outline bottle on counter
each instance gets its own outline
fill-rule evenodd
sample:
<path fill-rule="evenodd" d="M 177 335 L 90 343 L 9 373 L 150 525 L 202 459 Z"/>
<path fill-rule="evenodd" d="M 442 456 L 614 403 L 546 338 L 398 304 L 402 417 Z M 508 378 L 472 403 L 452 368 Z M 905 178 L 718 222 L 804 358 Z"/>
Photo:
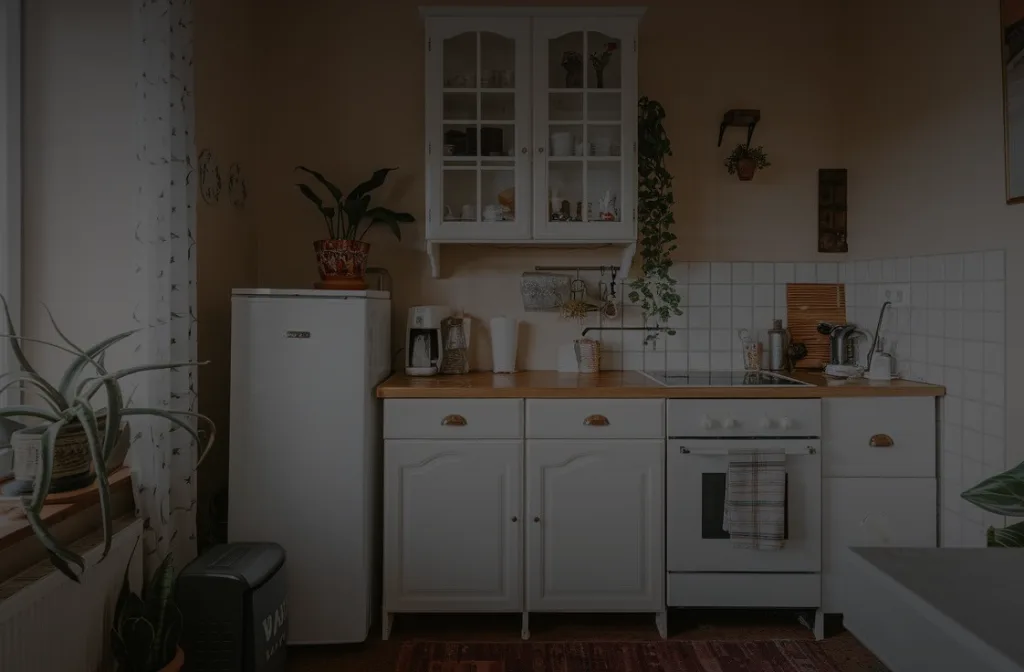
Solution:
<path fill-rule="evenodd" d="M 780 319 L 773 320 L 773 328 L 768 332 L 768 367 L 770 371 L 778 372 L 786 370 L 787 359 L 786 355 L 787 351 L 786 341 L 787 333 L 783 327 Z"/>

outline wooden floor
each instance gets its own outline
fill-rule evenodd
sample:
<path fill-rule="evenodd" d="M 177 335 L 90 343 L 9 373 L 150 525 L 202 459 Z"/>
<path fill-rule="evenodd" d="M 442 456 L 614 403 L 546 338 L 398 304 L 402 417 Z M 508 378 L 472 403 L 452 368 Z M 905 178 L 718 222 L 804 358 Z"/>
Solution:
<path fill-rule="evenodd" d="M 368 642 L 357 645 L 310 647 L 289 648 L 289 672 L 403 672 L 395 669 L 398 653 L 403 643 L 409 640 L 519 642 L 520 620 L 518 616 L 440 616 L 404 615 L 396 617 L 391 637 L 387 642 L 380 640 L 380 627 L 375 627 Z M 693 612 L 670 612 L 669 631 L 671 639 L 688 640 L 724 639 L 729 640 L 812 639 L 811 633 L 796 621 L 796 615 L 790 612 L 769 612 L 697 611 Z M 531 615 L 531 641 L 599 640 L 604 641 L 650 640 L 658 639 L 653 616 L 641 615 Z M 870 653 L 848 633 L 840 630 L 821 644 L 841 672 L 879 672 L 885 670 Z"/>

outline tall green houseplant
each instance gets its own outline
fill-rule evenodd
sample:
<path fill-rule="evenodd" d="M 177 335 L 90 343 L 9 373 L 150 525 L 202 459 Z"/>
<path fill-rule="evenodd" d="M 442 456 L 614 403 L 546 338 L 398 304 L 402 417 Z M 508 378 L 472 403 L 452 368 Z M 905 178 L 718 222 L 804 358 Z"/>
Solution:
<path fill-rule="evenodd" d="M 1004 472 L 986 479 L 961 494 L 962 498 L 980 508 L 993 514 L 1017 518 L 1024 517 L 1024 461 L 1015 467 Z M 1024 547 L 1024 522 L 1018 522 L 1003 528 L 990 527 L 987 531 L 987 546 L 992 547 L 1006 547 L 1019 548 Z"/>
<path fill-rule="evenodd" d="M 645 325 L 653 328 L 644 341 L 650 343 L 656 340 L 672 316 L 682 315 L 676 281 L 669 272 L 672 266 L 671 253 L 677 249 L 676 236 L 672 231 L 674 221 L 673 208 L 672 177 L 665 165 L 665 158 L 672 155 L 671 144 L 663 125 L 665 111 L 661 104 L 644 96 L 638 102 L 638 193 L 637 212 L 642 263 L 641 276 L 630 283 L 629 300 L 641 306 Z M 674 330 L 668 330 L 667 334 L 674 334 Z"/>

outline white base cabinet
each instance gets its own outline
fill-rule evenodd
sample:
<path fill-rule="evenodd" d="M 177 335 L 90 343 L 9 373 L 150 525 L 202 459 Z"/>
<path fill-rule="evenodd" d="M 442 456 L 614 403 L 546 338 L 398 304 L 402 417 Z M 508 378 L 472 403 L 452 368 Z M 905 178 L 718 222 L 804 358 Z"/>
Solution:
<path fill-rule="evenodd" d="M 527 611 L 638 612 L 656 612 L 664 610 L 664 442 L 660 440 L 528 440 L 526 450 L 528 530 L 527 537 Z"/>
<path fill-rule="evenodd" d="M 522 572 L 522 441 L 425 440 L 393 440 L 386 443 L 384 523 L 385 533 L 384 612 L 520 612 L 523 605 Z"/>

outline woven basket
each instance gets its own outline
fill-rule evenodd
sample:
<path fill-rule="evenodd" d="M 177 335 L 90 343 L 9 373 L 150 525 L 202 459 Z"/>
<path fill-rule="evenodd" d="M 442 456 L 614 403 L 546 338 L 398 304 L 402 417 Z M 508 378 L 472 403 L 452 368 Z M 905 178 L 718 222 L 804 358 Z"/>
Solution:
<path fill-rule="evenodd" d="M 87 436 L 80 426 L 75 425 L 61 431 L 55 443 L 53 461 L 52 482 L 58 482 L 64 479 L 72 479 L 88 475 L 92 469 L 92 463 Z M 12 435 L 11 442 L 14 454 L 14 475 L 16 480 L 32 482 L 36 476 L 43 435 L 46 426 L 20 430 Z M 99 420 L 100 437 L 105 430 L 105 420 L 102 416 Z"/>

